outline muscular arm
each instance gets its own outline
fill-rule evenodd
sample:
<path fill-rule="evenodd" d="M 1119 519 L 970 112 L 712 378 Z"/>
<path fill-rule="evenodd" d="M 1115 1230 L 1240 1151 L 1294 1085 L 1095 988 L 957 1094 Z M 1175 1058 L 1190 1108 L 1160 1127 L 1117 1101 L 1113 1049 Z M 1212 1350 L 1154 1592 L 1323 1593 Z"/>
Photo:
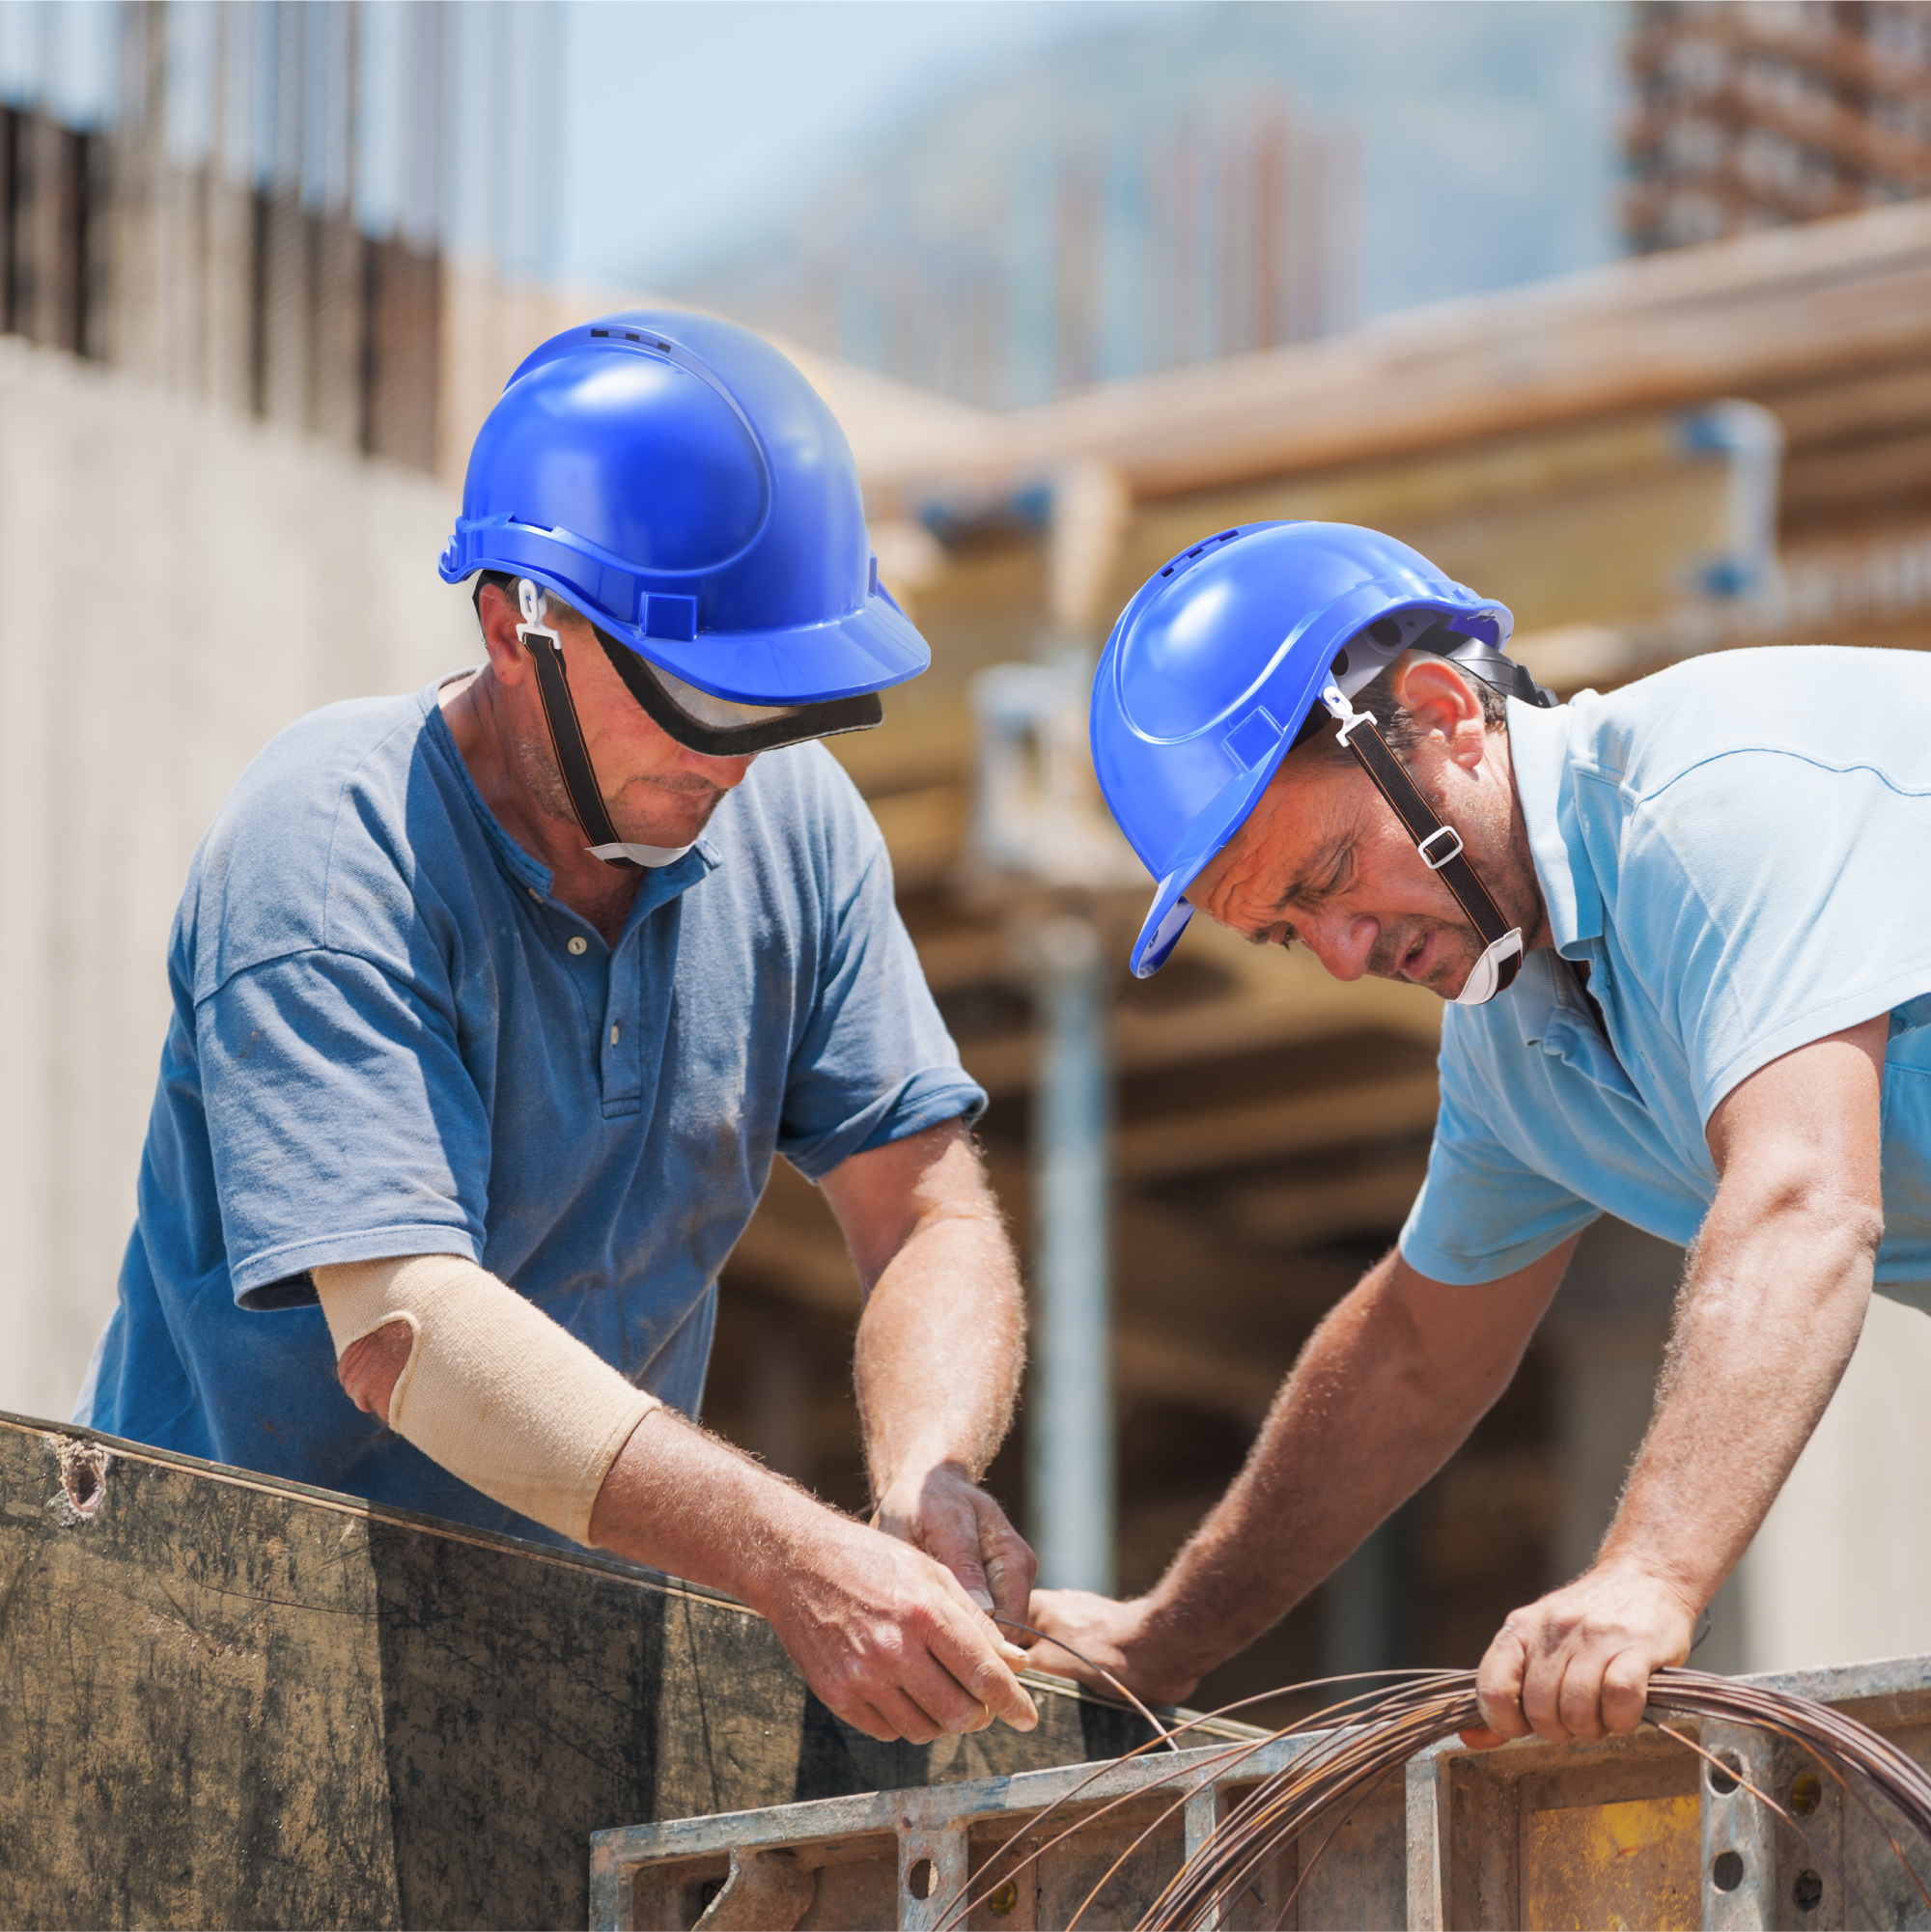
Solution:
<path fill-rule="evenodd" d="M 1715 1109 L 1707 1133 L 1721 1184 L 1690 1260 L 1652 1422 L 1595 1565 L 1574 1583 L 1513 1614 L 1484 1658 L 1479 1680 L 1490 1740 L 1536 1733 L 1554 1740 L 1632 1731 L 1639 1721 L 1651 1669 L 1686 1657 L 1696 1618 L 1747 1548 L 1836 1386 L 1862 1327 L 1883 1230 L 1880 1174 L 1880 1101 L 1888 1015 L 1785 1054 L 1743 1082 Z"/>
<path fill-rule="evenodd" d="M 1032 1621 L 1108 1666 L 1144 1695 L 1166 1702 L 1185 1698 L 1204 1672 L 1252 1640 L 1327 1577 L 1375 1526 L 1441 1465 L 1505 1386 L 1568 1262 L 1572 1242 L 1516 1274 L 1478 1288 L 1448 1286 L 1422 1276 L 1394 1253 L 1376 1266 L 1317 1329 L 1279 1394 L 1240 1476 L 1147 1597 L 1124 1605 L 1078 1592 L 1039 1592 Z M 1092 1678 L 1068 1653 L 1037 1650 L 1042 1667 Z"/>
<path fill-rule="evenodd" d="M 1023 1620 L 1035 1568 L 1032 1553 L 977 1483 L 1010 1426 L 1023 1362 L 1024 1312 L 1018 1269 L 1002 1218 L 964 1125 L 953 1122 L 851 1158 L 826 1178 L 825 1190 L 845 1233 L 867 1296 L 855 1344 L 854 1376 L 878 1526 L 925 1551 L 947 1567 L 982 1607 Z"/>

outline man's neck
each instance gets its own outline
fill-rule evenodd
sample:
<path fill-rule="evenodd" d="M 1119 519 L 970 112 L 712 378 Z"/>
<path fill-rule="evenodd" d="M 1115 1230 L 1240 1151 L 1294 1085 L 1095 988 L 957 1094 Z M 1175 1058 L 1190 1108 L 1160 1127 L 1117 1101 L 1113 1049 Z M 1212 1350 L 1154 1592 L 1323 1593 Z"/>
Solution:
<path fill-rule="evenodd" d="M 1525 953 L 1553 946 L 1553 934 L 1534 860 L 1520 791 L 1514 771 L 1511 738 L 1505 729 L 1489 733 L 1487 757 L 1499 760 L 1507 784 L 1508 810 L 1506 878 L 1501 882 L 1511 898 L 1510 914 L 1523 925 Z"/>
<path fill-rule="evenodd" d="M 488 807 L 513 838 L 526 852 L 552 872 L 552 896 L 592 924 L 610 945 L 616 944 L 643 876 L 635 870 L 610 865 L 589 854 L 579 823 L 543 810 L 521 774 L 496 683 L 487 664 L 467 680 L 446 686 L 438 697 L 444 717 L 471 777 Z"/>

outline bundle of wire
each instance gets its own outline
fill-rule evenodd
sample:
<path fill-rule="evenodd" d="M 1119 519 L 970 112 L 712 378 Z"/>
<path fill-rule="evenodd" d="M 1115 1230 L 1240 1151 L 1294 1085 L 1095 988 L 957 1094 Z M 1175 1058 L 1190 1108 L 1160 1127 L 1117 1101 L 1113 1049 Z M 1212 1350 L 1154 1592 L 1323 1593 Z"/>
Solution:
<path fill-rule="evenodd" d="M 1258 1896 L 1258 1881 L 1286 1850 L 1299 1848 L 1297 1882 L 1278 1910 L 1284 1922 L 1301 1887 L 1347 1818 L 1415 1753 L 1481 1725 L 1473 1671 L 1376 1672 L 1374 1687 L 1354 1693 L 1288 1729 L 1189 1758 L 1137 1791 L 1170 1790 L 1172 1802 L 1121 1852 L 1067 1922 L 1070 1932 L 1130 1858 L 1206 1783 L 1222 1783 L 1265 1745 L 1293 1736 L 1312 1736 L 1288 1764 L 1254 1783 L 1174 1875 L 1138 1922 L 1136 1932 L 1219 1925 L 1242 1893 Z M 1759 1729 L 1804 1748 L 1872 1820 L 1931 1909 L 1931 1891 L 1863 1792 L 1884 1800 L 1926 1846 L 1931 1846 L 1931 1777 L 1887 1739 L 1841 1712 L 1803 1697 L 1698 1671 L 1668 1667 L 1653 1674 L 1645 1717 L 1762 1802 L 1808 1843 L 1805 1827 L 1731 1764 L 1720 1764 L 1699 1743 L 1665 1722 L 1673 1716 Z M 943 1923 L 963 1926 L 969 1909 L 1065 1839 L 1093 1827 L 1127 1801 L 1123 1797 L 1067 1818 L 1056 1834 L 1040 1839 L 1054 1811 L 1077 1805 L 1084 1785 L 1025 1825 L 975 1876 L 971 1896 L 954 1899 Z M 1190 1723 L 1167 1730 L 1119 1686 L 1161 1734 L 1156 1742 L 1176 1750 Z M 1005 1862 L 1023 1838 L 1035 1843 L 1027 1857 Z M 1392 1690 L 1377 1688 L 1397 1674 L 1405 1680 Z M 1818 1847 L 1825 1864 L 1837 1862 Z"/>

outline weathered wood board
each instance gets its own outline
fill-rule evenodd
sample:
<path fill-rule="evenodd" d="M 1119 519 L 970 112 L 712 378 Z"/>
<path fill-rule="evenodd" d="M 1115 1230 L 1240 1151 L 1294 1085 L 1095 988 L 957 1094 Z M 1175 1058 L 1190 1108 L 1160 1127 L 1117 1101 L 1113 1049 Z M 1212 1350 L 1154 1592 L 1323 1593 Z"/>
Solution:
<path fill-rule="evenodd" d="M 1148 1735 L 1133 1714 L 1047 1682 L 1034 1682 L 1043 1722 L 1029 1737 L 1002 1727 L 924 1748 L 879 1745 L 839 1722 L 807 1691 L 765 1621 L 742 1606 L 630 1566 L 551 1551 L 51 1424 L 0 1414 L 0 1924 L 11 1926 L 568 1926 L 587 1923 L 588 1834 L 609 1826 L 984 1777 L 1112 1755 Z"/>

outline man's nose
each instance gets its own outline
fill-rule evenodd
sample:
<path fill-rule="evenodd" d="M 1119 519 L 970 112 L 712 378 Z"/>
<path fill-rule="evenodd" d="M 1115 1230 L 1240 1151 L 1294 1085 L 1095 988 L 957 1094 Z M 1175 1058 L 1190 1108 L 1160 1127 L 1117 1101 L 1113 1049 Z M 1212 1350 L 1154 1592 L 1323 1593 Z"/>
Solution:
<path fill-rule="evenodd" d="M 1379 932 L 1379 922 L 1370 916 L 1326 910 L 1297 920 L 1298 933 L 1332 978 L 1351 983 L 1365 974 Z"/>
<path fill-rule="evenodd" d="M 741 783 L 756 757 L 756 753 L 730 757 L 702 754 L 686 748 L 681 761 L 685 769 L 703 777 L 710 783 L 721 790 L 733 789 Z"/>

